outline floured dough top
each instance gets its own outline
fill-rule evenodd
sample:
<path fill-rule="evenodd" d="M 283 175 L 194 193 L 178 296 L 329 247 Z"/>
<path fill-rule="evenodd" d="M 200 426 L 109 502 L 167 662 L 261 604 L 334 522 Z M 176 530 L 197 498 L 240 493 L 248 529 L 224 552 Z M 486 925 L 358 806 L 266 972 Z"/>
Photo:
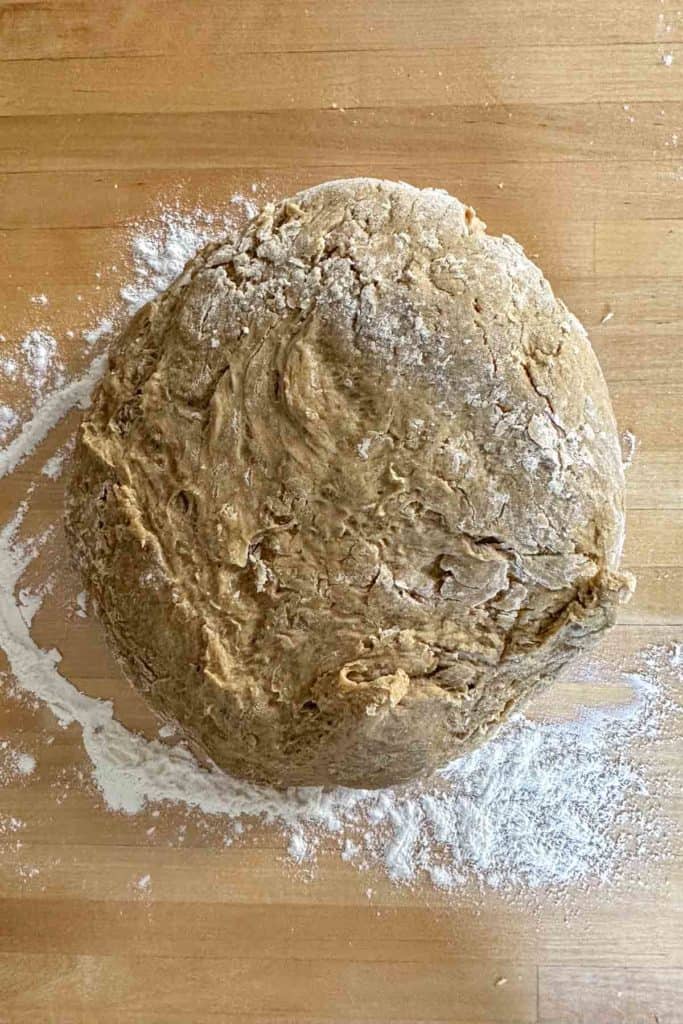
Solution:
<path fill-rule="evenodd" d="M 81 426 L 68 498 L 67 525 L 76 555 L 113 645 L 128 674 L 158 708 L 179 719 L 220 765 L 240 775 L 277 784 L 385 785 L 432 770 L 478 741 L 547 676 L 609 625 L 630 581 L 617 572 L 623 537 L 623 477 L 618 439 L 605 383 L 585 332 L 513 239 L 489 237 L 471 210 L 445 193 L 377 180 L 353 179 L 319 185 L 260 213 L 239 237 L 205 247 L 167 291 L 138 314 L 112 348 L 111 365 Z"/>

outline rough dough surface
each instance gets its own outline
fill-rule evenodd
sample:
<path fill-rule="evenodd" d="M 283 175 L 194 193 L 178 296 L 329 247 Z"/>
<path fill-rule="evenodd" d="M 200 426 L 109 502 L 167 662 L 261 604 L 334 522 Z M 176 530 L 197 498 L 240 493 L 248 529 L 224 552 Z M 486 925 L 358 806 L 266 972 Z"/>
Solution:
<path fill-rule="evenodd" d="M 113 346 L 109 369 L 80 428 L 67 504 L 67 528 L 83 576 L 125 672 L 158 709 L 180 721 L 217 763 L 235 774 L 276 784 L 387 785 L 431 771 L 478 742 L 544 680 L 609 626 L 632 584 L 618 569 L 623 537 L 623 477 L 619 443 L 605 383 L 584 330 L 512 238 L 488 236 L 471 209 L 442 192 L 364 178 L 322 184 L 264 211 L 238 237 L 204 248 L 165 293 L 141 310 Z"/>

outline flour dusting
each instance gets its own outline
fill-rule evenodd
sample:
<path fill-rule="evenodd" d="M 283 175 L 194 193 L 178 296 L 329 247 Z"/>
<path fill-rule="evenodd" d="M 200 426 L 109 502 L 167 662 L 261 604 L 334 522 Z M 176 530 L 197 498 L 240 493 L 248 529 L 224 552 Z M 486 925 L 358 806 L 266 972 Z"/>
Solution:
<path fill-rule="evenodd" d="M 223 237 L 234 229 L 234 216 L 228 212 L 218 213 L 199 209 L 189 215 L 175 208 L 163 209 L 156 220 L 143 222 L 137 225 L 131 239 L 131 252 L 134 275 L 133 280 L 121 288 L 120 296 L 125 305 L 126 312 L 130 315 L 164 289 L 180 274 L 188 260 L 207 242 Z"/>
<path fill-rule="evenodd" d="M 111 334 L 114 329 L 114 324 L 110 317 L 104 317 L 92 328 L 83 332 L 83 338 L 89 345 L 93 345 L 104 337 Z"/>
<path fill-rule="evenodd" d="M 62 727 L 78 723 L 96 787 L 109 810 L 132 815 L 157 812 L 165 804 L 179 805 L 219 827 L 227 846 L 258 823 L 270 826 L 280 837 L 286 856 L 295 864 L 313 864 L 323 843 L 361 870 L 376 869 L 403 885 L 426 879 L 442 891 L 489 887 L 507 894 L 543 890 L 566 896 L 578 887 L 627 880 L 641 863 L 667 857 L 673 830 L 660 809 L 667 785 L 649 765 L 651 751 L 667 741 L 665 726 L 675 709 L 671 689 L 681 678 L 681 645 L 651 647 L 618 670 L 618 680 L 630 695 L 628 703 L 585 711 L 569 722 L 534 721 L 518 713 L 484 746 L 447 766 L 431 781 L 385 791 L 303 788 L 282 792 L 233 778 L 211 765 L 201 766 L 183 742 L 181 729 L 166 724 L 151 741 L 125 728 L 114 716 L 113 702 L 85 695 L 64 675 L 58 650 L 41 648 L 32 636 L 32 624 L 48 587 L 24 579 L 40 567 L 40 557 L 62 535 L 48 529 L 36 537 L 24 536 L 32 496 L 29 490 L 0 531 L 0 640 L 18 691 L 43 701 Z M 155 221 L 134 226 L 131 238 L 132 279 L 121 289 L 121 307 L 107 311 L 81 339 L 91 361 L 78 378 L 64 379 L 57 340 L 47 330 L 35 329 L 20 345 L 35 408 L 22 422 L 15 410 L 0 406 L 0 433 L 15 430 L 15 436 L 0 453 L 0 477 L 9 474 L 40 446 L 72 407 L 85 405 L 106 364 L 105 343 L 123 320 L 170 283 L 199 246 L 234 229 L 235 217 L 255 212 L 253 197 L 238 195 L 222 212 L 163 210 Z M 0 743 L 0 784 L 26 782 L 37 767 L 33 754 Z M 42 474 L 57 481 L 69 448 L 64 446 L 42 464 Z M 584 682 L 601 679 L 606 667 L 584 658 L 578 669 Z M 71 616 L 87 616 L 87 595 L 83 591 L 70 600 Z M 0 836 L 9 837 L 24 826 L 18 818 L 0 818 Z M 145 874 L 133 883 L 138 893 L 149 893 L 152 879 Z M 359 442 L 359 458 L 368 458 L 371 438 Z"/>
<path fill-rule="evenodd" d="M 61 448 L 42 465 L 41 473 L 50 479 L 55 480 L 61 476 L 64 468 L 64 461 L 68 454 L 71 447 L 70 445 L 66 445 Z"/>
<path fill-rule="evenodd" d="M 27 334 L 20 343 L 20 350 L 23 355 L 24 369 L 24 378 L 26 382 L 36 395 L 40 394 L 45 386 L 50 375 L 56 371 L 57 383 L 61 383 L 61 362 L 56 358 L 57 348 L 57 340 L 49 333 L 40 329 L 34 329 Z"/>
<path fill-rule="evenodd" d="M 0 785 L 4 786 L 30 776 L 36 770 L 36 759 L 29 753 L 15 748 L 7 741 L 0 741 Z"/>
<path fill-rule="evenodd" d="M 12 408 L 6 405 L 0 405 L 0 440 L 3 440 L 6 435 L 18 424 L 19 420 L 18 413 Z"/>

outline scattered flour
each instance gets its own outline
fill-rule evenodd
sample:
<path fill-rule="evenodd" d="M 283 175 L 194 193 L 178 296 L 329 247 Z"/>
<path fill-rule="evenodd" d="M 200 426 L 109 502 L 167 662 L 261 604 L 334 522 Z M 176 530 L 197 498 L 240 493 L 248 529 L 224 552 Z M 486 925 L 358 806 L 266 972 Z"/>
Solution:
<path fill-rule="evenodd" d="M 36 614 L 42 605 L 44 597 L 44 591 L 33 591 L 27 588 L 18 590 L 19 609 L 25 622 L 30 626 Z"/>
<path fill-rule="evenodd" d="M 240 193 L 237 193 L 231 197 L 230 204 L 235 207 L 243 211 L 247 218 L 250 219 L 258 213 L 259 209 L 259 204 L 252 198 Z"/>
<path fill-rule="evenodd" d="M 622 673 L 622 682 L 630 687 L 634 699 L 624 707 L 594 710 L 569 723 L 533 722 L 519 714 L 487 745 L 448 766 L 429 784 L 382 791 L 299 789 L 283 793 L 230 778 L 216 768 L 202 769 L 182 743 L 173 747 L 131 733 L 114 719 L 112 704 L 83 695 L 59 671 L 60 654 L 37 647 L 15 598 L 16 585 L 38 551 L 37 543 L 18 540 L 24 505 L 0 534 L 0 626 L 9 663 L 19 687 L 46 702 L 62 725 L 79 722 L 96 784 L 109 808 L 135 815 L 149 805 L 170 801 L 221 818 L 226 837 L 260 818 L 285 834 L 288 855 L 298 864 L 313 858 L 322 835 L 337 844 L 343 858 L 361 868 L 380 867 L 396 882 L 412 883 L 424 875 L 438 888 L 453 890 L 472 882 L 507 892 L 542 888 L 563 892 L 583 883 L 613 881 L 631 863 L 667 853 L 667 824 L 647 795 L 653 784 L 637 753 L 639 741 L 655 742 L 670 705 L 657 678 L 665 667 L 680 667 L 681 649 L 648 651 L 642 670 Z"/>
<path fill-rule="evenodd" d="M 61 672 L 59 651 L 41 649 L 31 635 L 31 621 L 41 601 L 41 589 L 22 590 L 22 579 L 50 535 L 29 539 L 21 537 L 30 499 L 29 492 L 0 531 L 0 640 L 18 689 L 46 703 L 62 727 L 78 722 L 94 781 L 110 810 L 136 815 L 148 808 L 155 817 L 164 803 L 179 804 L 220 826 L 227 846 L 256 822 L 266 823 L 282 834 L 287 855 L 297 864 L 314 861 L 322 839 L 358 869 L 380 869 L 397 882 L 411 884 L 426 878 L 439 889 L 454 890 L 472 884 L 512 894 L 545 889 L 564 896 L 576 887 L 628 879 L 631 867 L 669 854 L 670 828 L 661 811 L 662 783 L 645 764 L 642 744 L 664 742 L 660 735 L 672 709 L 665 680 L 681 676 L 681 647 L 651 649 L 619 676 L 632 695 L 628 705 L 587 711 L 571 722 L 536 722 L 517 714 L 488 744 L 449 765 L 430 782 L 385 791 L 303 788 L 281 792 L 227 776 L 214 766 L 202 767 L 183 744 L 162 742 L 178 734 L 175 725 L 161 726 L 158 739 L 148 740 L 115 721 L 112 702 L 93 698 L 79 691 Z M 133 281 L 122 290 L 123 309 L 111 313 L 83 338 L 94 346 L 113 331 L 116 323 L 167 285 L 201 244 L 231 228 L 230 214 L 185 213 L 167 209 L 155 223 L 137 227 L 132 239 Z M 45 438 L 54 425 L 75 405 L 85 405 L 107 359 L 100 351 L 80 377 L 63 384 L 47 396 L 0 455 L 0 477 L 12 472 Z M 44 474 L 56 479 L 62 467 L 55 455 L 43 465 Z M 233 203 L 243 213 L 251 213 L 251 200 L 240 196 Z M 147 874 L 134 883 L 144 893 L 152 882 Z M 56 357 L 56 349 L 45 342 L 46 366 Z M 83 592 L 76 599 L 77 615 L 87 609 Z M 599 676 L 602 670 L 592 661 L 585 672 Z M 358 455 L 368 457 L 363 441 Z M 35 368 L 41 363 L 35 348 Z"/>
<path fill-rule="evenodd" d="M 162 211 L 154 222 L 146 221 L 137 225 L 131 239 L 134 280 L 123 287 L 119 293 L 129 315 L 135 311 L 168 286 L 183 269 L 187 261 L 206 243 L 229 233 L 234 226 L 234 218 L 228 211 L 220 214 L 199 210 L 189 214 L 172 208 Z"/>
<path fill-rule="evenodd" d="M 14 380 L 16 377 L 19 369 L 18 364 L 16 359 L 12 357 L 6 357 L 0 360 L 0 369 L 5 376 L 10 380 Z"/>
<path fill-rule="evenodd" d="M 35 759 L 32 755 L 25 753 L 20 753 L 16 760 L 17 770 L 20 775 L 25 776 L 32 774 L 36 767 L 36 763 Z"/>
<path fill-rule="evenodd" d="M 89 401 L 92 390 L 104 371 L 107 361 L 107 354 L 99 354 L 92 362 L 84 374 L 52 392 L 41 402 L 40 407 L 31 418 L 24 422 L 19 433 L 6 448 L 0 450 L 0 479 L 13 471 L 24 459 L 30 455 L 45 438 L 53 427 L 62 420 L 71 409 L 77 406 L 85 407 Z"/>
<path fill-rule="evenodd" d="M 69 451 L 69 447 L 64 446 L 45 462 L 41 469 L 41 473 L 50 479 L 55 480 L 61 476 L 64 468 L 64 461 Z"/>
<path fill-rule="evenodd" d="M 36 761 L 33 755 L 16 749 L 6 740 L 0 740 L 0 785 L 5 786 L 30 776 L 36 770 Z"/>
<path fill-rule="evenodd" d="M 19 423 L 19 417 L 16 411 L 12 408 L 6 405 L 0 405 L 0 441 Z"/>
<path fill-rule="evenodd" d="M 57 348 L 56 339 L 46 331 L 39 329 L 34 329 L 27 334 L 21 342 L 20 347 L 24 357 L 24 378 L 33 391 L 38 394 L 42 391 L 54 367 Z"/>
<path fill-rule="evenodd" d="M 296 830 L 291 833 L 287 849 L 288 855 L 297 863 L 301 863 L 307 858 L 309 853 L 308 844 L 303 832 Z"/>
<path fill-rule="evenodd" d="M 0 817 L 0 840 L 19 831 L 25 827 L 25 822 L 18 818 L 13 816 L 7 817 Z M 0 744 L 0 752 L 2 748 Z"/>
<path fill-rule="evenodd" d="M 114 326 L 112 319 L 108 317 L 103 317 L 95 327 L 83 332 L 83 338 L 89 345 L 93 345 L 99 341 L 104 337 L 112 333 Z"/>

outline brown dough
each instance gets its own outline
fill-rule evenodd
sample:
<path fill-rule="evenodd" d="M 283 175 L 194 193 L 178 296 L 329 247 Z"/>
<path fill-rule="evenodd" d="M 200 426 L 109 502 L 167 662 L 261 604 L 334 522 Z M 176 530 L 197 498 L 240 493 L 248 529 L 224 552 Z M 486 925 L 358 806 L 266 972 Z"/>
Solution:
<path fill-rule="evenodd" d="M 112 348 L 110 367 L 81 426 L 67 503 L 67 528 L 85 581 L 124 669 L 159 710 L 178 719 L 219 765 L 236 774 L 275 784 L 387 785 L 429 772 L 477 743 L 545 679 L 610 625 L 632 582 L 617 571 L 623 540 L 623 475 L 617 434 L 606 386 L 585 332 L 512 238 L 489 237 L 471 209 L 442 192 L 364 178 L 327 183 L 263 211 L 238 238 L 205 247 L 167 291 L 140 311 Z"/>

